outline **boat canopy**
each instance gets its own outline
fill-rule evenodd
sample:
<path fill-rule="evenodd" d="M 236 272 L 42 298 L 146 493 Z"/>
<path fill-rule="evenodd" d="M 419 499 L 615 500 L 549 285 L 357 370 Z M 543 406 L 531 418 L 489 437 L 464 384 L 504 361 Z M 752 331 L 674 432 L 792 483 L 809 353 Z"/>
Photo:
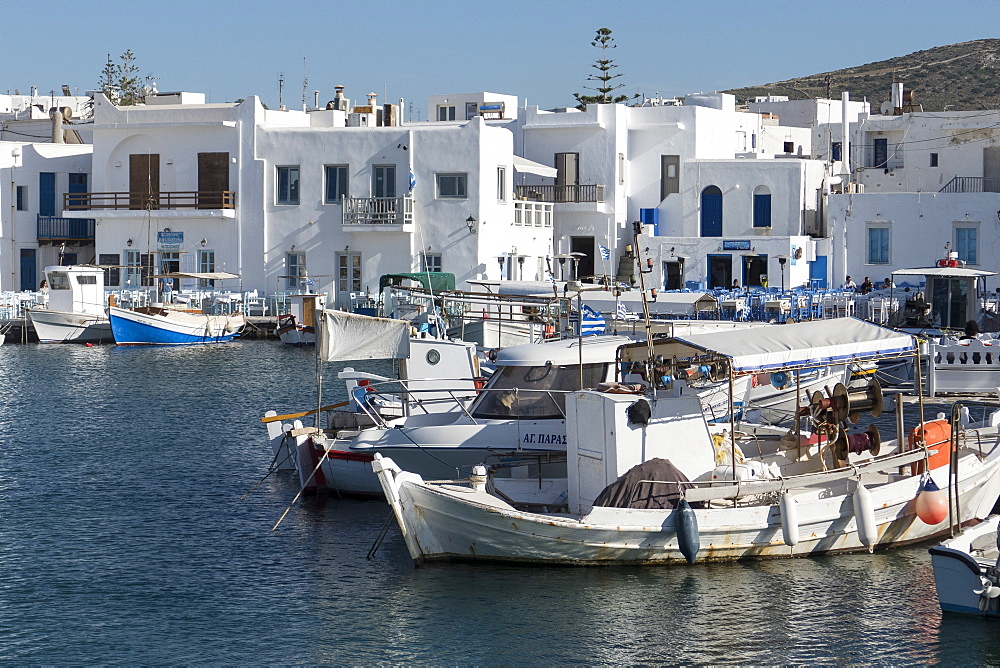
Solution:
<path fill-rule="evenodd" d="M 654 355 L 700 363 L 722 356 L 728 358 L 732 370 L 737 373 L 751 373 L 781 369 L 839 364 L 913 354 L 917 351 L 914 336 L 882 327 L 854 318 L 835 319 L 685 335 L 654 341 Z M 646 343 L 628 345 L 622 351 L 622 361 L 643 361 L 649 356 Z"/>
<path fill-rule="evenodd" d="M 469 280 L 468 283 L 474 288 L 500 295 L 529 296 L 545 298 L 564 297 L 576 299 L 577 293 L 574 289 L 567 290 L 565 281 L 546 282 L 542 281 L 499 281 Z M 711 294 L 706 292 L 660 292 L 655 299 L 648 302 L 650 314 L 665 316 L 672 315 L 687 316 L 718 309 L 717 299 Z M 608 314 L 616 314 L 619 302 L 630 312 L 642 312 L 642 292 L 638 290 L 626 290 L 616 297 L 612 291 L 592 284 L 582 284 L 585 289 L 579 293 L 583 302 L 595 310 Z"/>
<path fill-rule="evenodd" d="M 551 364 L 557 366 L 577 365 L 580 361 L 580 339 L 574 338 L 535 344 L 522 344 L 505 348 L 497 352 L 496 366 L 514 366 L 543 367 Z M 583 364 L 615 362 L 617 350 L 623 345 L 635 340 L 625 336 L 594 336 L 582 338 Z"/>
<path fill-rule="evenodd" d="M 317 353 L 323 362 L 371 359 L 404 359 L 409 357 L 409 336 L 411 323 L 407 321 L 367 316 L 343 311 L 324 309 L 320 311 L 321 326 L 317 338 Z"/>
<path fill-rule="evenodd" d="M 153 277 L 158 278 L 196 279 L 210 280 L 216 280 L 239 279 L 239 275 L 226 272 L 172 272 L 170 273 L 158 274 Z"/>
<path fill-rule="evenodd" d="M 995 272 L 970 269 L 962 267 L 926 267 L 924 268 L 917 268 L 901 269 L 893 271 L 891 275 L 911 275 L 934 276 L 957 278 L 974 278 L 999 275 Z"/>
<path fill-rule="evenodd" d="M 457 289 L 454 273 L 438 272 L 414 272 L 412 273 L 399 273 L 382 275 L 379 280 L 379 292 L 381 293 L 384 288 L 390 285 L 396 286 L 401 285 L 403 280 L 412 280 L 418 282 L 425 288 L 434 292 L 451 291 Z"/>

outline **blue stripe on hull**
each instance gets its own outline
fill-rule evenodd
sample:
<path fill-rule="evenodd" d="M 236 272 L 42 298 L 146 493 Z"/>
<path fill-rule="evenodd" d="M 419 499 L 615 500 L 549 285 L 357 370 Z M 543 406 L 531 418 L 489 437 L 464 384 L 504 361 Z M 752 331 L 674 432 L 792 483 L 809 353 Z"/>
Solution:
<path fill-rule="evenodd" d="M 237 333 L 226 334 L 216 337 L 199 336 L 186 334 L 159 327 L 138 322 L 112 314 L 110 318 L 112 330 L 116 344 L 121 345 L 188 345 L 218 343 L 228 342 L 237 336 Z"/>

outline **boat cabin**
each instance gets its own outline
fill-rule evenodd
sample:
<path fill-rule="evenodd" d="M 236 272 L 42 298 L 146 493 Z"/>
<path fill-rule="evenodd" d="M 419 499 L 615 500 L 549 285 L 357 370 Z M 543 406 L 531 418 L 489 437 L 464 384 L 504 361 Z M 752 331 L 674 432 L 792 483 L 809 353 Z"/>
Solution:
<path fill-rule="evenodd" d="M 963 329 L 969 320 L 979 321 L 981 315 L 980 296 L 985 293 L 985 277 L 998 275 L 994 272 L 977 270 L 952 265 L 956 260 L 938 262 L 944 266 L 904 269 L 893 272 L 893 276 L 923 276 L 925 281 L 923 298 L 907 299 L 907 310 L 911 315 L 901 326 L 920 327 L 937 327 L 943 329 Z"/>
<path fill-rule="evenodd" d="M 93 315 L 104 315 L 104 270 L 97 266 L 50 266 L 43 269 L 49 286 L 48 305 L 48 310 Z"/>

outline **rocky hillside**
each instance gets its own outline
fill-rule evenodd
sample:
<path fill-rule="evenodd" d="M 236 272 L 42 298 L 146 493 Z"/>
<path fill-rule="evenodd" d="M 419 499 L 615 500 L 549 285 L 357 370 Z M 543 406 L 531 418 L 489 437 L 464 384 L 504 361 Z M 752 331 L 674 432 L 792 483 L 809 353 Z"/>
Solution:
<path fill-rule="evenodd" d="M 882 102 L 890 98 L 893 79 L 903 82 L 906 91 L 913 91 L 914 103 L 922 105 L 924 111 L 1000 109 L 1000 39 L 984 39 L 934 48 L 870 64 L 778 82 L 724 91 L 736 95 L 740 103 L 761 95 L 784 95 L 792 99 L 819 98 L 825 97 L 840 99 L 842 91 L 849 91 L 852 100 L 869 99 L 876 114 Z"/>

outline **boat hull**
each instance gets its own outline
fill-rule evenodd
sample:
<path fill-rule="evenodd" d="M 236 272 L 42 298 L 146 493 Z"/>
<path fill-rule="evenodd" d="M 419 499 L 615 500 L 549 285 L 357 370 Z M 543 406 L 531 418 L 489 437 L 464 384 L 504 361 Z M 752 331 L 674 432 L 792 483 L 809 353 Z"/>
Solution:
<path fill-rule="evenodd" d="M 109 320 L 107 316 L 49 310 L 45 309 L 28 309 L 29 318 L 41 343 L 90 343 L 113 342 L 113 337 Z"/>
<path fill-rule="evenodd" d="M 187 313 L 162 309 L 152 313 L 146 313 L 111 307 L 109 313 L 112 332 L 117 345 L 192 345 L 231 342 L 238 334 L 245 322 L 242 316 L 220 316 Z"/>
<path fill-rule="evenodd" d="M 966 530 L 954 538 L 930 549 L 937 595 L 942 611 L 946 612 L 1000 618 L 1000 607 L 995 599 L 985 599 L 975 591 L 983 589 L 982 579 L 987 573 L 987 567 L 995 565 L 995 559 L 985 560 L 973 557 L 971 544 L 982 537 L 996 545 L 996 534 L 1000 516 L 993 516 L 986 521 Z"/>
<path fill-rule="evenodd" d="M 596 507 L 584 517 L 521 512 L 487 493 L 469 488 L 425 484 L 419 476 L 396 470 L 379 472 L 380 481 L 399 522 L 412 558 L 419 563 L 425 560 L 481 560 L 573 564 L 687 564 L 678 544 L 675 511 Z M 737 507 L 702 508 L 694 511 L 701 543 L 696 562 L 792 557 L 867 550 L 860 537 L 847 480 L 843 489 L 831 493 L 830 489 L 797 495 L 798 542 L 792 546 L 784 542 L 779 504 Z M 914 507 L 919 485 L 919 475 L 873 487 L 870 491 L 877 529 L 876 549 L 926 540 L 948 532 L 948 521 L 929 526 L 917 518 Z M 1000 457 L 996 451 L 984 462 L 975 457 L 964 457 L 959 468 L 965 472 L 959 484 L 963 522 L 988 515 L 1000 491 Z M 947 467 L 935 471 L 935 478 L 947 480 Z M 376 461 L 376 471 L 389 460 Z"/>

